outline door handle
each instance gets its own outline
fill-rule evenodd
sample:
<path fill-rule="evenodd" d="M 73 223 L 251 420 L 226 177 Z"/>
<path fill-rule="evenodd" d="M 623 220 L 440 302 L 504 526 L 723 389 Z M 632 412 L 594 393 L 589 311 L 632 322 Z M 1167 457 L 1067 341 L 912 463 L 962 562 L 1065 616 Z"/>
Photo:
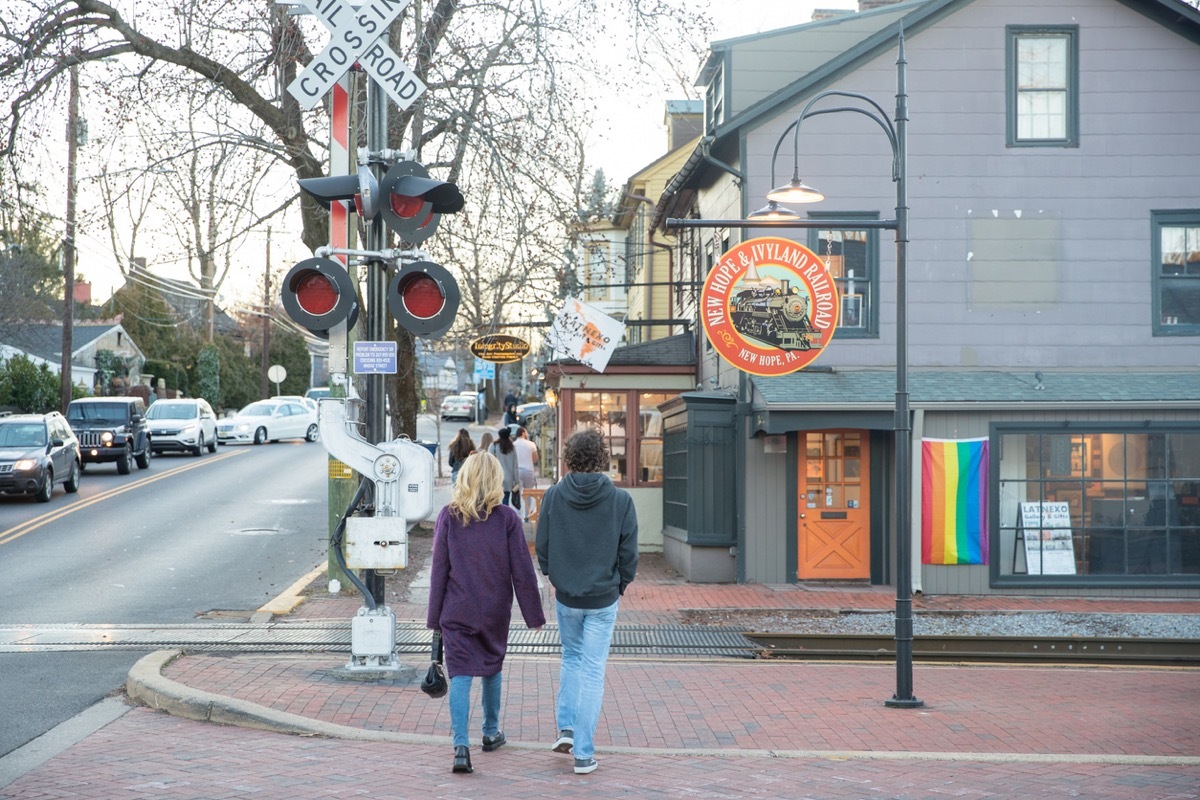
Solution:
<path fill-rule="evenodd" d="M 802 513 L 798 516 L 800 516 L 800 519 L 806 519 L 806 514 Z"/>

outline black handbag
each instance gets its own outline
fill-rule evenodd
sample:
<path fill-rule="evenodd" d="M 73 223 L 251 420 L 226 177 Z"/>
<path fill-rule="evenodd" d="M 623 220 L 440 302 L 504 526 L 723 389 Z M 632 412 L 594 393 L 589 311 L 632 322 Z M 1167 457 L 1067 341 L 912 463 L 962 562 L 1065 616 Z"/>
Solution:
<path fill-rule="evenodd" d="M 433 698 L 442 698 L 448 693 L 448 683 L 443 662 L 443 646 L 440 632 L 433 632 L 432 661 L 420 686 L 421 691 Z"/>

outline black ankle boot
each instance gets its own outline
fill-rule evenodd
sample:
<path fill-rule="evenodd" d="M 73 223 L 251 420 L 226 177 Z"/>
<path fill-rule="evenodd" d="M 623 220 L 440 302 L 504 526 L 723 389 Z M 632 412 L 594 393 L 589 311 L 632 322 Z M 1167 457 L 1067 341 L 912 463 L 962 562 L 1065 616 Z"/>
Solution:
<path fill-rule="evenodd" d="M 456 746 L 452 771 L 455 773 L 472 773 L 473 769 L 471 764 L 469 747 L 465 746 Z"/>

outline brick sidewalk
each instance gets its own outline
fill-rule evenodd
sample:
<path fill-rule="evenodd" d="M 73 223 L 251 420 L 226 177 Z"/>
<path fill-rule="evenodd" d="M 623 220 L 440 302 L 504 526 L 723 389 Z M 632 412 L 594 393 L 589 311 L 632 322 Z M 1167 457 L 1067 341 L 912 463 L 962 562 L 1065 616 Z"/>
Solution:
<path fill-rule="evenodd" d="M 1200 670 L 1173 669 L 915 665 L 914 690 L 924 709 L 888 709 L 883 704 L 895 687 L 894 665 L 698 659 L 610 659 L 604 712 L 597 734 L 599 772 L 575 777 L 568 758 L 547 751 L 554 732 L 552 699 L 557 682 L 557 659 L 511 656 L 506 663 L 502 724 L 512 744 L 494 754 L 472 750 L 475 775 L 451 775 L 447 703 L 425 697 L 408 678 L 379 683 L 346 682 L 331 674 L 347 660 L 344 653 L 312 654 L 187 654 L 162 670 L 185 693 L 256 704 L 266 715 L 288 713 L 347 727 L 355 738 L 300 736 L 196 722 L 137 707 L 1 789 L 0 798 L 179 798 L 484 798 L 774 798 L 927 800 L 936 797 L 1002 798 L 1081 797 L 1099 800 L 1200 800 Z M 620 624 L 679 624 L 686 609 L 893 609 L 894 590 L 867 586 L 719 586 L 685 584 L 657 555 L 644 556 L 637 579 L 621 603 Z M 1008 597 L 915 599 L 919 610 L 1200 613 L 1200 601 Z M 318 577 L 303 604 L 283 620 L 350 619 L 362 603 L 356 593 L 329 595 Z M 409 591 L 388 600 L 399 619 L 425 620 L 424 585 L 416 573 Z"/>

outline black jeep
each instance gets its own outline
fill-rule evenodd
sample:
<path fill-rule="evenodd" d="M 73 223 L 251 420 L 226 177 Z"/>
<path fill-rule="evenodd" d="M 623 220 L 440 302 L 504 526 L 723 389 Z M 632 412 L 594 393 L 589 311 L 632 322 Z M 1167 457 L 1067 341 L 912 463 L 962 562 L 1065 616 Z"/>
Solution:
<path fill-rule="evenodd" d="M 123 475 L 131 473 L 134 460 L 141 469 L 149 468 L 152 453 L 149 434 L 145 420 L 145 405 L 140 398 L 131 396 L 82 398 L 72 401 L 67 410 L 67 420 L 79 441 L 82 464 L 105 462 L 116 462 L 118 472 Z"/>

